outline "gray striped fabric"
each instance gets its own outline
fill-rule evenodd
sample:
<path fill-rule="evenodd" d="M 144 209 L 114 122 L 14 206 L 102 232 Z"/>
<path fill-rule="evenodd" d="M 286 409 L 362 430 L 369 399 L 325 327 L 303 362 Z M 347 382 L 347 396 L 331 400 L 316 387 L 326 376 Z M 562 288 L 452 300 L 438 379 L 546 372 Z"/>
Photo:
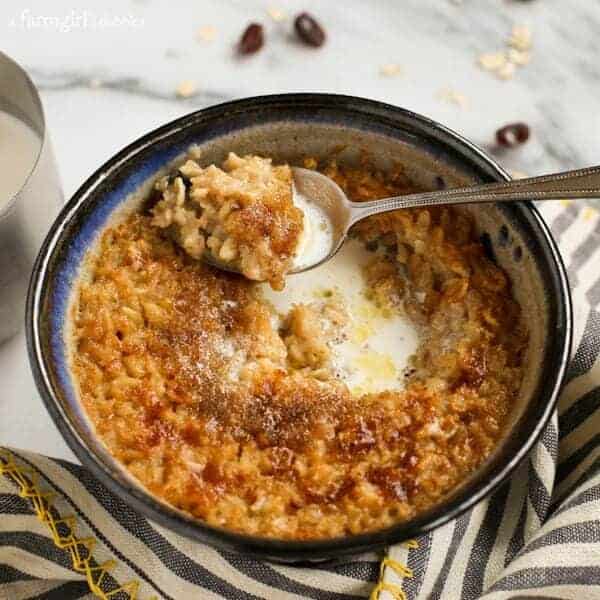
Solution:
<path fill-rule="evenodd" d="M 546 203 L 541 209 L 557 238 L 572 281 L 575 315 L 575 351 L 557 413 L 530 455 L 510 481 L 468 513 L 419 540 L 417 548 L 391 547 L 383 575 L 384 589 L 378 593 L 380 599 L 407 598 L 439 599 L 570 598 L 600 599 L 600 285 L 600 219 L 596 210 L 557 203 Z M 20 451 L 0 454 L 0 581 L 0 600 L 97 598 L 242 599 L 302 599 L 343 600 L 370 596 L 379 575 L 379 556 L 369 555 L 309 569 L 260 562 L 193 543 L 142 518 L 79 466 Z M 43 496 L 46 491 L 56 492 L 50 497 Z M 90 581 L 97 594 L 90 593 Z"/>

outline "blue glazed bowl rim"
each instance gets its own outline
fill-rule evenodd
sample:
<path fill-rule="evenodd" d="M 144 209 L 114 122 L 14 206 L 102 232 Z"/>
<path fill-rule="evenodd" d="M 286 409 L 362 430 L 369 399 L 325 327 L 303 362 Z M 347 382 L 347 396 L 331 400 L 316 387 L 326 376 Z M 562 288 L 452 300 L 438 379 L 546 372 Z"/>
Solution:
<path fill-rule="evenodd" d="M 504 169 L 481 149 L 460 135 L 428 118 L 411 111 L 373 100 L 334 94 L 303 93 L 260 96 L 228 102 L 190 113 L 152 131 L 133 142 L 111 158 L 89 177 L 65 205 L 53 224 L 41 248 L 32 272 L 26 308 L 26 331 L 29 360 L 38 390 L 53 420 L 67 443 L 78 458 L 106 487 L 148 518 L 182 535 L 217 547 L 258 557 L 283 561 L 312 561 L 344 556 L 376 549 L 422 535 L 457 517 L 494 491 L 508 477 L 527 455 L 541 434 L 553 413 L 569 359 L 572 341 L 572 306 L 566 271 L 556 244 L 546 224 L 532 203 L 520 203 L 537 229 L 536 240 L 541 246 L 547 259 L 555 294 L 557 327 L 552 364 L 544 365 L 545 373 L 542 389 L 538 397 L 539 410 L 528 419 L 532 421 L 524 438 L 514 442 L 503 454 L 510 454 L 509 459 L 501 456 L 488 468 L 489 476 L 473 482 L 448 501 L 407 522 L 369 533 L 322 540 L 292 541 L 255 537 L 213 527 L 164 504 L 135 484 L 121 481 L 113 476 L 110 468 L 93 453 L 71 422 L 54 390 L 49 373 L 49 358 L 45 352 L 45 317 L 43 303 L 51 278 L 49 263 L 66 226 L 100 182 L 119 172 L 119 168 L 149 146 L 201 120 L 205 122 L 242 111 L 303 108 L 325 108 L 385 118 L 398 128 L 409 121 L 424 135 L 433 135 L 450 150 L 460 153 L 463 162 L 487 171 L 492 179 L 505 180 L 511 179 Z"/>

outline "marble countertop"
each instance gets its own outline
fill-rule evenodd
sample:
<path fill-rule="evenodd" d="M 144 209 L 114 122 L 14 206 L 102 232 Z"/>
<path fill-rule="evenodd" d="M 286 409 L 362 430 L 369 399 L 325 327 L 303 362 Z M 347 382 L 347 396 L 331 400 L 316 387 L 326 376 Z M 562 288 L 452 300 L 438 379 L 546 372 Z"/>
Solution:
<path fill-rule="evenodd" d="M 579 0 L 387 0 L 300 3 L 296 0 L 197 0 L 193 2 L 153 0 L 89 0 L 76 9 L 67 0 L 29 0 L 25 9 L 19 0 L 4 0 L 0 7 L 0 48 L 28 69 L 41 93 L 66 195 L 70 196 L 91 172 L 123 146 L 153 128 L 186 113 L 221 101 L 259 94 L 298 91 L 321 91 L 358 95 L 392 103 L 432 117 L 491 150 L 508 169 L 533 174 L 600 163 L 600 66 L 599 57 L 600 3 Z M 24 338 L 22 334 L 0 347 L 0 444 L 30 449 L 58 457 L 74 458 L 50 420 L 36 390 L 27 363 Z M 517 68 L 513 78 L 505 81 L 476 65 L 481 54 L 503 50 L 514 25 L 527 26 L 533 35 L 529 64 Z M 293 15 L 308 9 L 327 28 L 328 43 L 318 50 L 302 46 L 291 35 Z M 500 153 L 493 147 L 494 133 L 499 126 L 516 120 L 529 123 L 533 136 L 524 147 Z M 241 59 L 233 52 L 237 39 L 251 20 L 265 24 L 267 41 L 260 53 Z M 398 65 L 400 74 L 385 77 L 380 70 L 387 65 Z M 176 93 L 181 84 L 195 92 L 184 99 Z M 269 12 L 288 17 L 281 22 L 273 19 Z"/>

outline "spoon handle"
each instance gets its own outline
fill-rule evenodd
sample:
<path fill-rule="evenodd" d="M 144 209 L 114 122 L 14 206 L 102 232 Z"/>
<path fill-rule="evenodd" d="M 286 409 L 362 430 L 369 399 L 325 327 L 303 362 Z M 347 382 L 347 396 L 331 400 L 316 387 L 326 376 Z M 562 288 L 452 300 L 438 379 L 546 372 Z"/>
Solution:
<path fill-rule="evenodd" d="M 387 212 L 398 209 L 469 203 L 502 202 L 532 200 L 539 201 L 572 198 L 586 198 L 593 197 L 600 198 L 600 166 L 586 168 L 536 177 L 482 185 L 406 195 L 361 203 L 351 203 L 351 219 L 352 223 L 371 215 Z"/>

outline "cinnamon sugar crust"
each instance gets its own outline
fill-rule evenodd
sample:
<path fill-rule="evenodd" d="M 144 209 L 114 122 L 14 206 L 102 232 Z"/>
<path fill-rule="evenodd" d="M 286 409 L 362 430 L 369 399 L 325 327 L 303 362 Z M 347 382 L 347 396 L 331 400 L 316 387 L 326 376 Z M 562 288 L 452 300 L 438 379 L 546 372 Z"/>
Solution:
<path fill-rule="evenodd" d="M 151 217 L 136 213 L 104 233 L 88 279 L 80 283 L 74 314 L 72 367 L 85 409 L 111 454 L 150 492 L 207 523 L 248 534 L 293 540 L 328 538 L 376 530 L 410 518 L 438 503 L 485 461 L 502 436 L 505 420 L 519 391 L 527 337 L 506 276 L 487 256 L 468 217 L 451 209 L 417 209 L 373 217 L 355 227 L 353 235 L 378 251 L 364 271 L 373 300 L 386 310 L 402 314 L 418 326 L 422 338 L 403 389 L 354 395 L 329 366 L 330 337 L 344 328 L 344 312 L 335 299 L 312 306 L 298 305 L 278 324 L 257 283 L 215 270 L 189 257 L 164 230 L 153 225 Z M 352 199 L 361 201 L 415 190 L 399 169 L 387 175 L 365 165 L 348 169 L 331 162 L 320 168 L 342 186 Z M 321 316 L 326 314 L 334 326 L 325 326 Z"/>

